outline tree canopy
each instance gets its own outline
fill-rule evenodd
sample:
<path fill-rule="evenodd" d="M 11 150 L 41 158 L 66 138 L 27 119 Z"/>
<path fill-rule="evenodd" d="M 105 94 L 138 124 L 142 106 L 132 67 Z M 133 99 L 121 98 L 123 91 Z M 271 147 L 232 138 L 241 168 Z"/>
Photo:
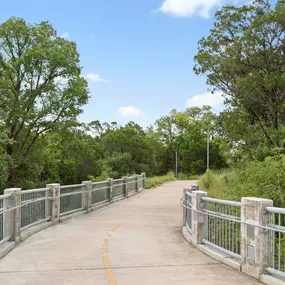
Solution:
<path fill-rule="evenodd" d="M 18 174 L 19 169 L 26 168 L 26 164 L 33 160 L 33 150 L 41 135 L 48 131 L 57 129 L 63 125 L 74 124 L 76 118 L 82 111 L 82 106 L 87 103 L 88 97 L 87 81 L 81 76 L 81 68 L 75 43 L 57 36 L 56 32 L 48 22 L 42 22 L 38 24 L 27 24 L 24 19 L 11 18 L 0 25 L 0 106 L 1 110 L 0 119 L 2 132 L 7 134 L 10 143 L 6 144 L 6 150 L 13 162 L 9 180 L 12 181 Z"/>
<path fill-rule="evenodd" d="M 284 55 L 285 49 L 284 41 L 285 13 L 285 2 L 281 0 L 277 2 L 276 6 L 272 9 L 269 2 L 265 0 L 256 0 L 250 5 L 244 5 L 240 7 L 232 6 L 225 6 L 215 14 L 214 25 L 208 37 L 203 37 L 199 43 L 199 51 L 195 58 L 196 64 L 194 69 L 197 74 L 206 74 L 208 83 L 213 90 L 218 89 L 224 93 L 225 99 L 232 112 L 228 112 L 224 118 L 231 127 L 227 129 L 229 136 L 238 134 L 240 138 L 254 144 L 254 138 L 249 138 L 247 134 L 253 134 L 270 147 L 280 147 L 283 143 L 284 134 L 285 112 L 284 106 L 285 100 L 285 59 Z"/>

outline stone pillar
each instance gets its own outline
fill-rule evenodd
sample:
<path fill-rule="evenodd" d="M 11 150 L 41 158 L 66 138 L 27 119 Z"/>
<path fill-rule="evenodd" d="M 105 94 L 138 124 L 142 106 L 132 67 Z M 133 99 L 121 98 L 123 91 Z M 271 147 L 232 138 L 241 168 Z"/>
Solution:
<path fill-rule="evenodd" d="M 128 188 L 129 190 L 128 183 L 128 178 L 126 175 L 124 178 L 123 176 L 124 189 L 124 193 L 126 198 L 130 197 L 129 196 L 129 193 Z"/>
<path fill-rule="evenodd" d="M 142 184 L 142 188 L 145 189 L 145 183 L 146 175 L 144 171 L 143 173 L 141 173 Z"/>
<path fill-rule="evenodd" d="M 139 192 L 139 183 L 140 175 L 136 175 L 135 179 L 136 183 L 136 189 L 135 187 L 136 192 Z"/>
<path fill-rule="evenodd" d="M 5 206 L 7 210 L 12 209 L 9 211 L 5 212 L 4 217 L 4 225 L 6 225 L 6 230 L 7 236 L 11 234 L 11 241 L 14 241 L 16 244 L 20 242 L 21 220 L 21 189 L 19 188 L 12 188 L 4 190 L 4 195 L 8 195 L 11 194 L 11 198 L 5 199 Z"/>
<path fill-rule="evenodd" d="M 206 209 L 207 203 L 203 201 L 202 202 L 202 197 L 207 197 L 208 193 L 203 191 L 193 191 L 192 194 L 192 242 L 194 246 L 196 246 L 201 243 L 202 243 L 202 239 L 206 236 L 207 230 L 207 216 L 199 212 L 202 212 Z"/>
<path fill-rule="evenodd" d="M 107 180 L 109 188 L 109 202 L 112 203 L 113 201 L 113 180 L 112 178 L 108 178 Z"/>
<path fill-rule="evenodd" d="M 242 198 L 241 203 L 242 203 L 241 210 L 241 245 L 242 267 L 242 271 L 251 276 L 255 278 L 259 279 L 261 274 L 263 274 L 266 267 L 268 267 L 270 260 L 270 256 L 272 253 L 270 248 L 268 245 L 273 243 L 268 239 L 273 238 L 270 232 L 264 229 L 259 226 L 268 226 L 270 222 L 270 214 L 264 209 L 268 206 L 273 206 L 273 201 L 268 199 L 256 198 L 248 198 Z"/>
<path fill-rule="evenodd" d="M 82 184 L 84 184 L 82 195 L 82 207 L 85 207 L 87 213 L 91 212 L 92 208 L 92 181 L 83 181 Z"/>
<path fill-rule="evenodd" d="M 51 205 L 50 203 L 51 211 L 51 221 L 55 224 L 59 222 L 60 214 L 60 184 L 56 183 L 52 184 L 50 184 L 46 185 L 46 188 L 51 188 L 50 193 L 51 193 L 50 195 Z"/>

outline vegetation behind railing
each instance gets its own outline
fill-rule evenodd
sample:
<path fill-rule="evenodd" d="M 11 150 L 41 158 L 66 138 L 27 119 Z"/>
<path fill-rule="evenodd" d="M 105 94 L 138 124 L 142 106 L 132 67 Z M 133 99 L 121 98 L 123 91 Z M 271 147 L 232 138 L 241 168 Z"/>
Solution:
<path fill-rule="evenodd" d="M 146 179 L 145 186 L 146 189 L 148 189 L 152 188 L 156 186 L 162 185 L 163 183 L 171 181 L 175 181 L 176 180 L 175 176 L 173 172 L 169 172 L 169 173 L 163 176 L 157 176 L 151 177 Z"/>

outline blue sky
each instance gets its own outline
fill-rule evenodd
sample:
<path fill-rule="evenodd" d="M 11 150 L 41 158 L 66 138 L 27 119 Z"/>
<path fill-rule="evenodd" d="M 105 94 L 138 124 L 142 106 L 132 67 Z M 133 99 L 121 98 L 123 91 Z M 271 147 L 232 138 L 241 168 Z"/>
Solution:
<path fill-rule="evenodd" d="M 130 120 L 137 122 L 145 126 L 151 124 L 160 117 L 166 114 L 172 109 L 184 110 L 188 106 L 207 104 L 211 104 L 217 109 L 221 107 L 221 100 L 219 94 L 212 96 L 207 93 L 206 78 L 196 76 L 192 70 L 194 63 L 193 58 L 197 52 L 197 43 L 201 37 L 207 35 L 213 23 L 211 17 L 215 9 L 224 3 L 234 3 L 229 1 L 219 0 L 101 0 L 62 1 L 56 0 L 43 1 L 27 0 L 23 1 L 16 0 L 1 3 L 0 21 L 2 22 L 12 16 L 22 17 L 28 22 L 49 21 L 60 35 L 76 42 L 80 55 L 83 68 L 83 74 L 88 79 L 91 96 L 89 104 L 84 108 L 84 113 L 79 119 L 85 122 L 94 120 L 109 121 L 116 121 L 122 124 Z"/>

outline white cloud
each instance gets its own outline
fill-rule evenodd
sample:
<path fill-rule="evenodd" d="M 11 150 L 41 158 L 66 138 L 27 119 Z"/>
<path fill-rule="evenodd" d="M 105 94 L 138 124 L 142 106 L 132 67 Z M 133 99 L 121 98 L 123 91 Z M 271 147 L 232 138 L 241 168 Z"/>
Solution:
<path fill-rule="evenodd" d="M 127 116 L 142 116 L 143 114 L 143 112 L 139 109 L 133 106 L 129 106 L 125 107 L 120 107 L 118 111 L 118 113 L 122 116 L 126 117 Z"/>
<path fill-rule="evenodd" d="M 64 32 L 59 36 L 62 38 L 67 39 L 69 37 L 69 33 L 68 32 Z"/>
<path fill-rule="evenodd" d="M 229 4 L 240 5 L 249 1 L 247 0 L 164 0 L 159 10 L 160 11 L 173 16 L 180 17 L 190 17 L 194 15 L 198 15 L 204 18 L 209 18 L 211 10 L 215 8 L 219 8 L 223 5 L 227 3 Z"/>
<path fill-rule="evenodd" d="M 186 105 L 187 108 L 192 107 L 201 107 L 205 105 L 208 105 L 212 107 L 213 109 L 220 110 L 224 108 L 224 103 L 223 105 L 224 100 L 221 92 L 215 92 L 214 94 L 210 93 L 205 93 L 198 95 L 196 95 L 187 100 Z"/>
<path fill-rule="evenodd" d="M 90 74 L 85 75 L 85 79 L 86 79 L 93 82 L 104 82 L 109 81 L 103 78 L 98 74 L 92 73 L 88 73 Z"/>

